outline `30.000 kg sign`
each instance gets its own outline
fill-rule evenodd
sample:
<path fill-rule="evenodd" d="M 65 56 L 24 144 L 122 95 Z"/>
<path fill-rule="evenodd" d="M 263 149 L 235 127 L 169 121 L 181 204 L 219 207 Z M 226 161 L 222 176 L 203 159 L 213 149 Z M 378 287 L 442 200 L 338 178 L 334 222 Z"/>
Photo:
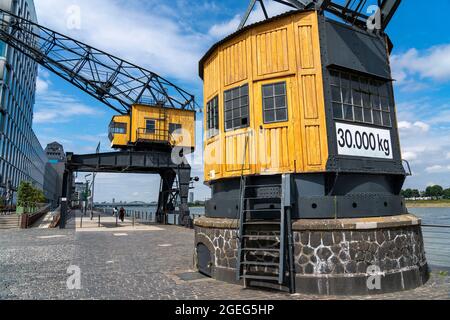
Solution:
<path fill-rule="evenodd" d="M 352 125 L 340 123 L 336 123 L 338 151 L 338 155 L 354 156 L 380 158 L 387 159 L 393 159 L 391 138 L 390 131 L 388 130 Z"/>

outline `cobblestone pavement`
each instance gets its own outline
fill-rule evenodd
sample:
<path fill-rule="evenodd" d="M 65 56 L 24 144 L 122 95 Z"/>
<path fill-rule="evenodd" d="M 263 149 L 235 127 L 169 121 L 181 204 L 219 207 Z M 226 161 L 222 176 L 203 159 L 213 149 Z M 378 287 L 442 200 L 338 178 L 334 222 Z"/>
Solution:
<path fill-rule="evenodd" d="M 146 231 L 77 232 L 73 230 L 45 229 L 0 231 L 0 300 L 7 299 L 123 299 L 203 299 L 207 300 L 218 299 L 230 300 L 249 299 L 299 299 L 433 299 L 449 299 L 450 285 L 450 278 L 446 275 L 434 273 L 429 283 L 424 287 L 416 290 L 400 293 L 367 297 L 329 297 L 298 295 L 291 296 L 283 293 L 244 289 L 240 286 L 223 283 L 208 278 L 191 281 L 183 281 L 177 275 L 191 271 L 194 234 L 192 230 L 165 225 L 162 230 Z M 80 266 L 82 290 L 68 290 L 66 283 L 68 277 L 67 270 L 70 265 Z"/>

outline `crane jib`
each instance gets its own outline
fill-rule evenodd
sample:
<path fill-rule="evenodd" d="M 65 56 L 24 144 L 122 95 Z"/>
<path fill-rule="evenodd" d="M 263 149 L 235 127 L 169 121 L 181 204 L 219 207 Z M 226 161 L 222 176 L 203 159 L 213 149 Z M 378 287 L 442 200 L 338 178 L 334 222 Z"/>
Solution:
<path fill-rule="evenodd" d="M 13 47 L 44 67 L 108 106 L 120 114 L 130 114 L 133 105 L 137 104 L 196 111 L 196 104 L 194 96 L 171 82 L 155 73 L 100 50 L 28 20 L 17 16 L 9 12 L 0 9 L 0 40 Z"/>

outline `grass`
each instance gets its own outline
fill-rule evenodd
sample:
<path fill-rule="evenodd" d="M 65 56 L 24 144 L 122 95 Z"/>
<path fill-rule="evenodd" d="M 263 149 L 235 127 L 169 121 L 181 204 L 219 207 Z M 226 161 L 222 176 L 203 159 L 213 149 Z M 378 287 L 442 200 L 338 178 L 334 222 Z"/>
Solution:
<path fill-rule="evenodd" d="M 450 207 L 450 199 L 441 199 L 439 200 L 426 200 L 408 201 L 406 202 L 408 207 Z"/>

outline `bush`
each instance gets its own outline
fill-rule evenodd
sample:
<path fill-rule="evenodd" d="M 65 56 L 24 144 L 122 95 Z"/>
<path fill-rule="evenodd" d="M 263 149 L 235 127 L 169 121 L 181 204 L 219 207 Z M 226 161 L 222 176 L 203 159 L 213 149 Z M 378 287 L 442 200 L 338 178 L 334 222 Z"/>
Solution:
<path fill-rule="evenodd" d="M 19 187 L 18 192 L 18 198 L 17 205 L 27 210 L 32 210 L 37 207 L 38 204 L 47 202 L 42 190 L 35 188 L 31 183 L 26 181 L 22 181 Z"/>

